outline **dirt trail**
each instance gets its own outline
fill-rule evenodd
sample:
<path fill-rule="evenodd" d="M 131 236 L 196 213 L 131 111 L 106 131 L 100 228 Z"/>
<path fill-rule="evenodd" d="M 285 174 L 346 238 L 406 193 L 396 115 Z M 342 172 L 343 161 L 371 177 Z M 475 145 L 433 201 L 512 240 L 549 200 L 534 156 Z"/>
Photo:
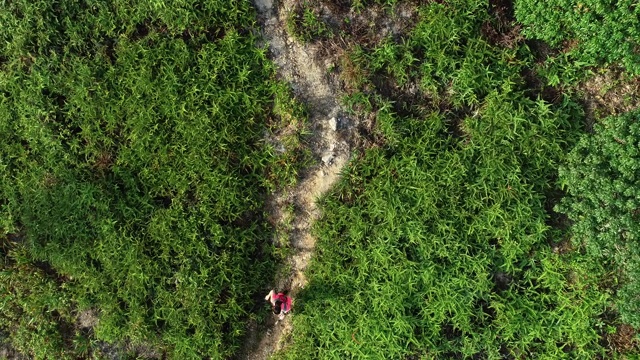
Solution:
<path fill-rule="evenodd" d="M 342 53 L 350 47 L 350 43 L 378 43 L 385 38 L 398 36 L 410 28 L 417 15 L 415 4 L 399 6 L 392 15 L 376 5 L 356 13 L 349 7 L 333 7 L 317 2 L 324 21 L 349 33 L 345 38 L 339 36 L 331 41 L 302 44 L 291 37 L 287 31 L 287 16 L 301 4 L 296 0 L 253 0 L 258 13 L 258 22 L 262 32 L 261 37 L 269 47 L 271 60 L 276 64 L 278 76 L 292 86 L 295 97 L 308 107 L 311 134 L 310 147 L 319 164 L 305 172 L 297 186 L 273 195 L 268 204 L 271 219 L 275 222 L 277 228 L 286 228 L 288 242 L 292 252 L 288 259 L 289 271 L 276 280 L 277 290 L 287 289 L 294 299 L 294 315 L 296 294 L 307 284 L 304 272 L 308 266 L 314 251 L 316 241 L 310 231 L 313 224 L 321 215 L 315 200 L 327 192 L 339 179 L 341 170 L 347 163 L 354 148 L 366 146 L 360 133 L 371 131 L 373 124 L 372 118 L 347 117 L 339 103 L 339 98 L 347 86 L 342 78 L 329 70 L 338 64 Z M 239 358 L 253 360 L 267 359 L 286 345 L 292 331 L 291 316 L 280 322 L 271 321 L 267 325 L 267 330 L 262 334 L 255 324 L 250 324 L 246 344 Z M 348 26 L 344 22 L 345 17 L 349 19 Z M 282 241 L 276 238 L 274 242 Z"/>
<path fill-rule="evenodd" d="M 315 240 L 310 231 L 311 225 L 319 218 L 320 213 L 315 200 L 325 193 L 338 181 L 340 171 L 347 162 L 350 154 L 350 146 L 341 133 L 346 133 L 349 127 L 353 127 L 343 114 L 338 102 L 336 85 L 329 79 L 327 68 L 318 53 L 319 49 L 311 45 L 303 45 L 293 40 L 286 32 L 286 16 L 296 2 L 291 0 L 275 3 L 271 0 L 255 0 L 263 33 L 263 40 L 269 44 L 271 58 L 277 66 L 279 77 L 292 85 L 295 96 L 308 107 L 311 132 L 311 146 L 315 157 L 321 160 L 319 164 L 308 170 L 295 188 L 272 196 L 268 205 L 272 217 L 277 223 L 292 222 L 287 233 L 292 253 L 287 260 L 290 266 L 290 271 L 277 280 L 277 289 L 287 289 L 294 299 L 296 295 L 307 283 L 304 272 L 308 265 L 315 247 Z M 242 358 L 249 359 L 266 359 L 283 346 L 283 341 L 291 331 L 291 315 L 283 321 L 270 324 L 266 334 L 258 334 L 254 326 L 248 337 L 251 343 Z M 294 208 L 293 219 L 288 219 L 286 208 Z"/>

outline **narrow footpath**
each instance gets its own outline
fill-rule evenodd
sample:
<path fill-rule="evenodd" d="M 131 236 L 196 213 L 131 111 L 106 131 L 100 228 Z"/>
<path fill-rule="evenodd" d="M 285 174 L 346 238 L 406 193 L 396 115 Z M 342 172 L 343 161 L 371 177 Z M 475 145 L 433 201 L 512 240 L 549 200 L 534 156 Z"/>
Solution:
<path fill-rule="evenodd" d="M 320 160 L 318 164 L 306 171 L 296 187 L 273 195 L 267 205 L 272 219 L 279 223 L 290 221 L 288 237 L 291 254 L 287 260 L 290 270 L 279 278 L 276 285 L 278 289 L 287 289 L 294 300 L 294 314 L 286 317 L 284 321 L 269 324 L 269 329 L 263 334 L 249 334 L 249 343 L 243 358 L 254 360 L 267 359 L 272 354 L 281 349 L 292 330 L 291 316 L 295 316 L 295 296 L 307 283 L 304 273 L 313 255 L 316 241 L 311 232 L 312 225 L 321 215 L 315 200 L 326 193 L 339 179 L 340 171 L 349 160 L 350 148 L 345 135 L 354 124 L 344 116 L 336 95 L 340 93 L 328 76 L 328 67 L 321 59 L 318 48 L 313 45 L 299 43 L 289 36 L 286 30 L 286 16 L 296 3 L 294 0 L 284 0 L 277 4 L 270 0 L 255 0 L 263 40 L 269 47 L 271 60 L 276 64 L 279 78 L 292 85 L 295 97 L 304 103 L 308 110 L 311 135 L 310 144 L 314 157 Z M 293 219 L 287 219 L 286 207 L 295 209 Z"/>

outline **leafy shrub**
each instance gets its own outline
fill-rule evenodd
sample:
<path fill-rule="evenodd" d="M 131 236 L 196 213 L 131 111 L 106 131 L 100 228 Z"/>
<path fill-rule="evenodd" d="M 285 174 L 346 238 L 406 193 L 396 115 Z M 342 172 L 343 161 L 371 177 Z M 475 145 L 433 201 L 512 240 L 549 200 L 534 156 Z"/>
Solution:
<path fill-rule="evenodd" d="M 266 192 L 295 181 L 303 112 L 290 98 L 287 88 L 274 80 L 272 67 L 249 33 L 255 17 L 250 2 L 190 1 L 158 2 L 12 1 L 1 14 L 0 135 L 0 234 L 23 231 L 30 261 L 47 263 L 65 279 L 66 296 L 81 309 L 100 308 L 100 320 L 95 330 L 96 340 L 141 342 L 162 347 L 174 358 L 227 358 L 239 347 L 256 295 L 268 281 L 278 257 L 271 245 L 271 231 L 262 211 Z M 284 153 L 263 141 L 264 134 L 288 126 Z M 47 358 L 57 358 L 61 350 L 42 347 Z M 26 316 L 15 325 L 22 327 Z M 28 340 L 24 348 L 36 345 Z"/>
<path fill-rule="evenodd" d="M 515 4 L 515 14 L 518 21 L 525 25 L 523 32 L 527 37 L 544 40 L 553 46 L 560 46 L 564 41 L 574 43 L 575 48 L 571 50 L 579 62 L 585 62 L 590 64 L 605 63 L 622 63 L 631 73 L 640 74 L 640 17 L 640 10 L 634 1 L 628 0 L 612 2 L 605 0 L 517 0 Z"/>
<path fill-rule="evenodd" d="M 556 169 L 577 132 L 570 120 L 580 114 L 569 100 L 555 105 L 526 96 L 520 74 L 526 64 L 526 51 L 493 48 L 477 34 L 487 16 L 485 4 L 479 1 L 451 1 L 444 5 L 432 3 L 422 8 L 420 21 L 409 36 L 396 42 L 387 41 L 372 49 L 359 48 L 352 57 L 362 74 L 369 74 L 350 101 L 353 108 L 374 108 L 377 112 L 374 138 L 383 139 L 351 163 L 338 187 L 322 201 L 323 216 L 317 225 L 317 254 L 308 273 L 309 283 L 297 300 L 292 346 L 282 354 L 289 359 L 310 358 L 333 359 L 353 358 L 372 359 L 535 358 L 558 359 L 592 358 L 605 352 L 599 343 L 601 330 L 594 326 L 607 304 L 608 295 L 595 286 L 597 278 L 578 252 L 564 255 L 554 252 L 547 242 L 563 235 L 549 226 L 546 193 L 552 189 Z"/>
<path fill-rule="evenodd" d="M 69 295 L 65 290 L 60 278 L 43 264 L 36 266 L 29 260 L 29 256 L 22 247 L 18 246 L 2 259 L 0 275 L 0 290 L 2 295 L 0 302 L 0 315 L 9 343 L 23 354 L 35 359 L 46 359 L 54 356 L 58 359 L 74 359 L 87 355 L 87 337 L 72 326 L 74 319 Z"/>
<path fill-rule="evenodd" d="M 575 222 L 572 227 L 573 241 L 578 244 L 585 244 L 589 257 L 613 270 L 620 269 L 624 272 L 619 281 L 624 284 L 619 292 L 618 306 L 622 320 L 638 328 L 640 325 L 640 217 L 640 111 L 636 111 L 620 116 L 606 118 L 594 126 L 594 134 L 585 134 L 568 156 L 566 165 L 560 169 L 560 179 L 568 194 L 563 200 L 559 208 Z"/>

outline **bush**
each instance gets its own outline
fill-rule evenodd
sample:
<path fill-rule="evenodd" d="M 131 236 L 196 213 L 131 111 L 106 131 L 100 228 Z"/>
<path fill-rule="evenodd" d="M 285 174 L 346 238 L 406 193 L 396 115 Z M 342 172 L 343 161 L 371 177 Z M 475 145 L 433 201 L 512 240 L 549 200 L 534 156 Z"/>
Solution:
<path fill-rule="evenodd" d="M 450 1 L 445 5 L 432 3 L 422 8 L 420 21 L 406 38 L 386 41 L 371 49 L 358 48 L 351 58 L 366 77 L 350 101 L 353 108 L 375 108 L 376 124 L 372 138 L 380 140 L 349 165 L 339 186 L 322 201 L 323 218 L 317 224 L 317 254 L 307 274 L 309 283 L 297 299 L 293 344 L 282 355 L 291 359 L 311 358 L 328 359 L 389 359 L 519 358 L 554 359 L 593 358 L 604 353 L 596 323 L 609 297 L 596 286 L 599 272 L 593 273 L 577 252 L 563 255 L 553 251 L 548 242 L 561 240 L 562 232 L 549 226 L 546 194 L 554 188 L 555 169 L 578 132 L 570 120 L 579 116 L 576 105 L 566 100 L 555 105 L 525 95 L 521 74 L 526 65 L 526 50 L 493 48 L 478 34 L 487 15 L 485 3 L 478 1 Z"/>
<path fill-rule="evenodd" d="M 594 126 L 594 134 L 585 134 L 568 156 L 567 164 L 560 169 L 560 178 L 569 195 L 563 200 L 559 209 L 564 212 L 576 223 L 572 226 L 573 240 L 576 244 L 585 244 L 589 255 L 595 261 L 603 264 L 612 270 L 623 270 L 619 280 L 622 286 L 619 292 L 618 306 L 622 319 L 637 328 L 640 327 L 640 150 L 640 110 L 620 116 L 606 118 Z"/>
<path fill-rule="evenodd" d="M 636 74 L 640 74 L 640 10 L 634 0 L 628 0 L 611 2 L 606 0 L 519 0 L 514 2 L 516 19 L 524 25 L 523 33 L 530 38 L 541 39 L 556 47 L 561 45 L 564 41 L 575 43 L 575 47 L 572 51 L 577 61 L 591 64 L 606 63 L 604 64 L 619 63 L 625 66 L 627 70 Z"/>
<path fill-rule="evenodd" d="M 175 358 L 227 358 L 239 347 L 256 294 L 268 283 L 277 257 L 271 245 L 271 230 L 262 212 L 267 191 L 295 182 L 298 136 L 288 135 L 282 153 L 263 141 L 266 132 L 288 126 L 297 132 L 303 119 L 285 88 L 274 80 L 273 68 L 250 34 L 255 15 L 249 1 L 175 1 L 165 4 L 144 1 L 107 3 L 90 1 L 12 1 L 0 15 L 3 25 L 0 31 L 0 173 L 0 234 L 23 231 L 30 261 L 46 263 L 65 279 L 66 296 L 81 309 L 99 308 L 101 318 L 94 332 L 97 340 L 142 342 L 163 347 Z M 45 357 L 58 358 L 54 351 Z"/>
<path fill-rule="evenodd" d="M 19 246 L 2 259 L 0 275 L 0 290 L 2 294 L 0 302 L 0 317 L 9 342 L 14 348 L 23 354 L 35 359 L 48 359 L 54 357 L 58 359 L 76 359 L 87 355 L 87 338 L 73 326 L 74 316 L 69 295 L 65 290 L 60 278 L 53 273 L 42 264 L 38 267 L 29 261 L 29 255 Z"/>

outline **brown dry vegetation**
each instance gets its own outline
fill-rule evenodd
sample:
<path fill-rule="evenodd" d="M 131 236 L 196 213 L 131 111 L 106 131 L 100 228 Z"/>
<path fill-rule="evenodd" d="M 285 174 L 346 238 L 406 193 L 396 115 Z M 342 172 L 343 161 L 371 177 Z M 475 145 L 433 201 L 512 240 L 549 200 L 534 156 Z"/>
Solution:
<path fill-rule="evenodd" d="M 605 68 L 600 71 L 577 86 L 577 89 L 583 101 L 587 123 L 587 127 L 590 131 L 594 123 L 599 119 L 612 115 L 619 115 L 632 110 L 637 109 L 640 105 L 640 78 L 631 76 L 619 68 Z"/>
<path fill-rule="evenodd" d="M 616 331 L 614 333 L 610 334 L 606 338 L 610 348 L 611 348 L 621 353 L 628 353 L 639 348 L 640 342 L 637 337 L 638 331 L 630 326 L 625 324 L 621 324 L 616 327 Z"/>

